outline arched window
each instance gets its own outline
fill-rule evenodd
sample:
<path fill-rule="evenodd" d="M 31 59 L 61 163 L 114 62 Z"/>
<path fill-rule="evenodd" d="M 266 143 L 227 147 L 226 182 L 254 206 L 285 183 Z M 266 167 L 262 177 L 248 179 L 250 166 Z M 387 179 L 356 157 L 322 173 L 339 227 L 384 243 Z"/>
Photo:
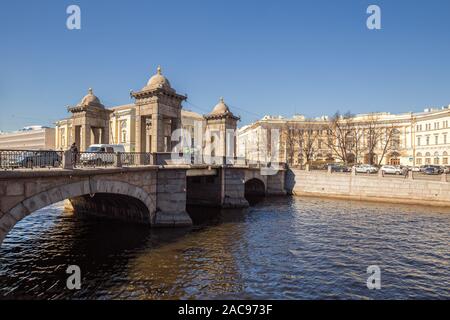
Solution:
<path fill-rule="evenodd" d="M 431 155 L 430 152 L 426 152 L 425 156 L 428 157 L 432 156 Z"/>
<path fill-rule="evenodd" d="M 127 122 L 126 120 L 122 120 L 120 123 L 121 133 L 121 143 L 126 143 L 127 141 Z"/>
<path fill-rule="evenodd" d="M 422 153 L 421 152 L 417 152 L 416 157 L 422 157 Z"/>
<path fill-rule="evenodd" d="M 401 138 L 400 137 L 400 131 L 397 129 L 393 129 L 391 133 L 392 134 L 391 139 L 391 148 L 395 150 L 399 149 L 400 147 Z"/>

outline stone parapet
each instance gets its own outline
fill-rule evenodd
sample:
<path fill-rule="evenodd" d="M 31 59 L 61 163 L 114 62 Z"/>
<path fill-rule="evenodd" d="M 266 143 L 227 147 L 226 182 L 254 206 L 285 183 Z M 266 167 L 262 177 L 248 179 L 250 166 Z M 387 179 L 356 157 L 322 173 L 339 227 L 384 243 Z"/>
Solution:
<path fill-rule="evenodd" d="M 291 169 L 286 172 L 286 188 L 292 195 L 301 195 L 322 196 L 358 200 L 381 201 L 394 203 L 417 204 L 423 204 L 437 206 L 450 206 L 450 183 L 446 182 L 442 179 L 441 181 L 421 180 L 404 177 L 393 177 L 373 175 L 357 175 L 341 173 L 328 174 L 327 172 L 315 171 L 308 172 L 301 170 Z"/>

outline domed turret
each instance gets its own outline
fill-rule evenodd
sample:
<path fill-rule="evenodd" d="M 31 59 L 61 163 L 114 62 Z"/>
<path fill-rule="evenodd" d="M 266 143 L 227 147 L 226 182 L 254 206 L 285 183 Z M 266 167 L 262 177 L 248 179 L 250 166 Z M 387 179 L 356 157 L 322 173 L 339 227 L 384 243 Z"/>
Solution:
<path fill-rule="evenodd" d="M 215 106 L 210 114 L 211 115 L 220 115 L 230 113 L 230 111 L 227 105 L 225 104 L 224 99 L 225 98 L 221 97 L 219 103 Z"/>
<path fill-rule="evenodd" d="M 157 71 L 157 73 L 150 78 L 147 84 L 143 89 L 144 90 L 151 90 L 159 88 L 162 88 L 172 90 L 170 83 L 167 78 L 162 75 L 162 71 L 160 66 L 158 66 Z"/>
<path fill-rule="evenodd" d="M 91 88 L 88 89 L 88 94 L 85 96 L 83 98 L 79 104 L 77 105 L 80 106 L 84 107 L 91 106 L 98 106 L 103 107 L 98 97 L 93 94 L 93 89 Z"/>

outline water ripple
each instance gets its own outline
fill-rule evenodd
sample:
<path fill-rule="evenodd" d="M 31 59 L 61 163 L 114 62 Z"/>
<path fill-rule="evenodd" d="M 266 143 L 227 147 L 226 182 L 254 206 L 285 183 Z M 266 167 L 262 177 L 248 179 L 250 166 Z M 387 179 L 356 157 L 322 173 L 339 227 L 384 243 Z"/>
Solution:
<path fill-rule="evenodd" d="M 8 236 L 0 249 L 0 298 L 54 299 L 154 299 L 193 298 L 206 299 L 218 298 L 229 299 L 405 299 L 450 299 L 450 211 L 442 209 L 432 209 L 423 207 L 305 198 L 271 198 L 245 211 L 223 211 L 211 221 L 190 229 L 168 230 L 152 230 L 143 226 L 77 217 L 63 212 L 62 204 L 53 205 L 37 212 L 19 223 Z M 82 272 L 82 290 L 72 291 L 65 288 L 67 274 L 65 270 L 69 264 L 80 265 Z M 366 270 L 369 265 L 378 265 L 381 269 L 382 289 L 373 291 L 366 288 Z"/>

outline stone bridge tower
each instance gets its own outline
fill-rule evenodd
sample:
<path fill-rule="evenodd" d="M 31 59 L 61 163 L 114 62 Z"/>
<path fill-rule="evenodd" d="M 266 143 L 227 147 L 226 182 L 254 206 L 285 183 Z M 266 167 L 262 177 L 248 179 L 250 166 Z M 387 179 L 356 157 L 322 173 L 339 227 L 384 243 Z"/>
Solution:
<path fill-rule="evenodd" d="M 213 159 L 217 157 L 234 157 L 236 154 L 236 136 L 237 122 L 241 119 L 234 115 L 221 97 L 219 103 L 214 108 L 211 113 L 204 115 L 206 122 L 206 136 L 205 134 L 206 144 L 204 152 L 206 156 L 211 156 Z"/>
<path fill-rule="evenodd" d="M 80 151 L 85 151 L 91 144 L 104 143 L 108 143 L 109 139 L 109 121 L 111 110 L 106 109 L 97 97 L 93 94 L 93 90 L 90 88 L 87 95 L 83 98 L 79 104 L 68 109 L 72 114 L 72 130 L 71 134 L 72 138 L 71 140 L 76 143 Z"/>
<path fill-rule="evenodd" d="M 158 66 L 157 73 L 150 78 L 146 86 L 141 90 L 137 92 L 131 92 L 131 96 L 135 98 L 136 112 L 136 152 L 170 152 L 176 143 L 171 143 L 171 135 L 174 130 L 181 128 L 181 104 L 187 97 L 179 94 L 171 87 L 169 82 L 162 74 L 161 68 Z"/>

